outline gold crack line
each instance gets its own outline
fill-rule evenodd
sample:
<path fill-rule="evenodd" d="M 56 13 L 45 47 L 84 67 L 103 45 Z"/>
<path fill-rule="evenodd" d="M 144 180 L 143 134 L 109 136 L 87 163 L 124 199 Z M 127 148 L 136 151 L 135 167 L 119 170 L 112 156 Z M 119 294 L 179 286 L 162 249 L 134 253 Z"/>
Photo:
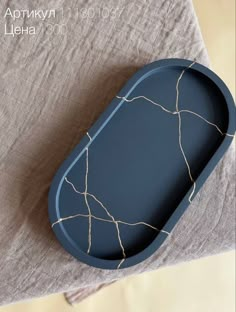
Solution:
<path fill-rule="evenodd" d="M 160 230 L 150 224 L 147 223 L 142 221 L 137 222 L 133 223 L 126 222 L 121 220 L 115 220 L 114 218 L 114 222 L 124 224 L 131 226 L 139 225 L 141 224 L 151 228 L 157 231 L 162 232 L 168 234 L 169 234 L 169 232 L 162 230 Z M 106 209 L 108 216 L 109 214 L 109 213 L 107 209 L 104 205 L 100 200 L 98 200 L 96 196 L 92 194 L 90 194 L 93 199 L 99 204 L 100 204 L 105 211 Z"/>
<path fill-rule="evenodd" d="M 165 107 L 158 103 L 146 97 L 141 95 L 139 96 L 133 97 L 132 99 L 128 99 L 125 97 L 121 97 L 123 96 L 116 95 L 116 98 L 121 99 L 127 102 L 132 102 L 136 100 L 141 98 L 144 99 L 149 102 L 156 106 L 160 107 L 162 110 L 166 112 L 171 114 L 175 114 L 175 111 L 171 111 L 165 108 Z"/>
<path fill-rule="evenodd" d="M 186 157 L 182 144 L 182 138 L 181 125 L 182 123 L 180 113 L 178 113 L 179 127 L 178 126 L 179 132 L 179 146 L 184 159 L 185 163 L 187 167 L 188 173 L 190 179 L 193 184 L 193 188 L 190 195 L 188 199 L 191 204 L 192 201 L 192 197 L 194 194 L 196 186 L 196 183 L 193 178 L 192 175 L 191 171 L 190 166 Z"/>
<path fill-rule="evenodd" d="M 192 202 L 192 198 L 194 194 L 196 186 L 196 183 L 192 176 L 191 169 L 184 151 L 182 144 L 182 135 L 181 126 L 182 124 L 181 115 L 179 111 L 179 84 L 185 72 L 195 64 L 195 61 L 194 61 L 187 67 L 183 69 L 179 77 L 178 78 L 176 85 L 176 111 L 178 115 L 179 127 L 178 125 L 179 139 L 179 146 L 184 159 L 185 163 L 187 167 L 188 173 L 190 179 L 193 184 L 193 188 L 190 194 L 188 199 L 190 203 Z"/>
<path fill-rule="evenodd" d="M 220 128 L 215 124 L 209 121 L 197 113 L 189 110 L 187 110 L 183 109 L 185 110 L 180 110 L 179 113 L 187 113 L 192 114 L 198 117 L 210 125 L 216 128 L 218 131 L 222 136 L 225 135 L 230 137 L 234 137 L 235 135 L 222 132 Z"/>
<path fill-rule="evenodd" d="M 91 209 L 90 208 L 87 197 L 88 183 L 88 152 L 88 148 L 86 148 L 86 167 L 85 182 L 85 186 L 84 197 L 85 201 L 89 214 L 89 229 L 88 242 L 88 246 L 87 253 L 89 254 L 91 249 L 92 239 L 91 231 L 92 231 Z"/>
<path fill-rule="evenodd" d="M 118 263 L 117 269 L 120 269 L 121 266 L 125 260 L 126 259 L 122 259 L 119 264 Z"/>
<path fill-rule="evenodd" d="M 125 222 L 120 220 L 116 220 L 116 223 L 125 224 L 123 225 L 132 226 L 143 225 L 149 227 L 154 230 L 158 232 L 162 232 L 168 235 L 171 234 L 168 232 L 163 230 L 159 230 L 159 229 L 147 223 L 143 222 L 137 222 L 133 223 Z M 72 219 L 79 217 L 89 217 L 89 214 L 82 214 L 78 213 L 80 214 L 71 215 L 66 217 L 60 218 L 51 225 L 53 228 L 55 225 L 67 220 Z M 115 223 L 111 220 L 107 219 L 95 216 L 96 215 L 91 214 L 91 217 L 97 220 L 110 223 Z"/>
<path fill-rule="evenodd" d="M 133 223 L 126 222 L 121 220 L 116 220 L 114 217 L 114 221 L 100 218 L 101 219 L 104 221 L 115 223 L 119 223 L 131 226 L 140 225 L 142 225 L 141 224 L 151 228 L 159 232 L 164 232 L 162 233 L 170 234 L 170 233 L 164 230 L 157 229 L 157 228 L 152 225 L 142 221 L 137 222 Z M 107 215 L 109 215 L 109 212 L 102 202 L 94 195 L 88 192 L 87 195 L 91 197 L 106 211 Z M 69 181 L 67 177 L 65 177 L 65 181 L 72 187 L 75 192 L 81 195 L 84 195 L 84 193 L 79 191 L 74 185 L 71 181 Z M 97 216 L 91 215 L 93 217 L 98 218 Z M 68 216 L 70 217 L 69 218 L 73 217 L 73 216 Z M 75 217 L 78 215 L 76 215 L 74 216 Z M 111 214 L 110 217 L 112 218 Z"/>
<path fill-rule="evenodd" d="M 86 132 L 87 135 L 90 141 L 92 141 L 92 139 L 88 132 Z"/>
<path fill-rule="evenodd" d="M 97 199 L 95 195 L 91 194 L 90 195 L 96 202 L 100 204 L 100 205 L 105 211 L 107 215 L 111 218 L 113 223 L 115 224 L 117 232 L 118 238 L 119 243 L 122 250 L 123 257 L 126 258 L 126 256 L 123 244 L 121 240 L 119 227 L 118 223 L 108 210 L 101 201 Z"/>
<path fill-rule="evenodd" d="M 204 121 L 210 125 L 216 128 L 218 132 L 222 135 L 225 135 L 230 137 L 234 137 L 236 135 L 232 134 L 224 133 L 217 125 L 209 121 L 205 118 L 199 114 L 193 111 L 182 109 L 184 110 L 174 111 L 170 111 L 160 104 L 144 96 L 137 96 L 130 99 L 128 99 L 125 97 L 120 96 L 116 95 L 116 98 L 124 100 L 126 102 L 132 102 L 138 99 L 142 98 L 155 105 L 158 106 L 164 111 L 168 113 L 173 115 L 177 115 L 179 113 L 187 113 L 192 114 L 196 116 Z"/>
<path fill-rule="evenodd" d="M 178 78 L 176 85 L 176 112 L 179 112 L 179 107 L 178 109 L 179 101 L 179 86 L 180 80 L 181 80 L 183 76 L 186 71 L 187 70 L 191 68 L 196 62 L 197 61 L 193 61 L 189 66 L 183 69 L 179 77 Z"/>
<path fill-rule="evenodd" d="M 121 248 L 123 257 L 124 260 L 126 258 L 126 254 L 125 251 L 121 238 L 120 234 L 119 225 L 115 220 L 113 216 L 112 216 L 104 205 L 100 202 L 100 203 L 102 207 L 106 212 L 109 217 L 110 217 L 115 224 L 116 227 L 119 244 Z M 86 194 L 85 198 L 86 204 L 89 210 L 89 214 L 91 215 L 91 214 L 90 208 L 88 202 L 87 197 L 88 181 L 87 183 L 88 177 L 88 147 L 86 150 L 86 176 L 85 180 L 86 190 L 85 189 Z M 89 237 L 90 235 L 89 241 L 91 242 L 91 216 L 89 218 Z M 92 139 L 88 132 L 87 131 L 87 137 L 88 135 L 90 142 Z M 91 247 L 91 243 L 90 244 Z M 89 248 L 88 250 L 90 250 Z"/>

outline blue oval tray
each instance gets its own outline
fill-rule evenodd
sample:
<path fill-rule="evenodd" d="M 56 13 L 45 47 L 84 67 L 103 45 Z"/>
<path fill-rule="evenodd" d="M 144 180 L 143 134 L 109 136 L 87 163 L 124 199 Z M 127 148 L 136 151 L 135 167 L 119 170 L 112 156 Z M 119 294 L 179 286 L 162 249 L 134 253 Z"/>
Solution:
<path fill-rule="evenodd" d="M 195 62 L 181 59 L 166 59 L 149 64 L 136 73 L 113 100 L 105 111 L 61 166 L 55 176 L 51 186 L 49 197 L 49 215 L 53 230 L 63 247 L 78 260 L 93 266 L 105 269 L 117 269 L 129 267 L 144 260 L 156 251 L 172 231 L 179 219 L 229 146 L 235 132 L 235 107 L 231 94 L 221 79 L 209 69 Z"/>

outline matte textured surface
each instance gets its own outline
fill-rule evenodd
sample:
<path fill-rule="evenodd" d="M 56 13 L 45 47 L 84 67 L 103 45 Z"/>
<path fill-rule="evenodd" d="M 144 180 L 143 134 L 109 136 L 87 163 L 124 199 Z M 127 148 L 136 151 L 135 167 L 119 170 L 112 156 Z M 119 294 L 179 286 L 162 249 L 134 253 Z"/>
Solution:
<path fill-rule="evenodd" d="M 1 235 L 0 244 L 1 249 L 0 268 L 0 302 L 5 303 L 91 285 L 162 266 L 195 258 L 233 248 L 235 236 L 234 205 L 235 178 L 234 171 L 234 147 L 232 146 L 185 214 L 170 240 L 150 259 L 140 266 L 120 272 L 110 272 L 93 269 L 78 262 L 66 253 L 56 241 L 47 220 L 47 192 L 53 176 L 62 161 L 90 126 L 93 120 L 106 106 L 136 69 L 153 60 L 168 57 L 196 58 L 200 63 L 208 65 L 208 59 L 191 3 L 190 1 L 150 1 L 148 7 L 139 3 L 146 12 L 134 10 L 129 11 L 126 2 L 119 2 L 120 6 L 125 5 L 131 19 L 124 15 L 118 20 L 110 20 L 102 21 L 98 16 L 94 19 L 83 21 L 76 19 L 69 20 L 70 31 L 61 37 L 41 33 L 40 36 L 16 38 L 1 36 L 1 140 L 1 217 L 3 221 L 0 226 Z M 73 6 L 82 6 L 82 1 L 56 1 L 57 5 L 66 8 Z M 31 7 L 39 8 L 39 1 L 17 1 L 19 8 Z M 55 1 L 41 1 L 45 6 L 54 7 Z M 1 4 L 1 13 L 5 10 L 9 2 L 4 0 Z M 97 9 L 102 5 L 99 0 L 90 4 Z M 118 1 L 109 1 L 109 5 L 116 6 Z M 1 19 L 1 32 L 4 28 L 4 20 Z M 12 7 L 17 3 L 12 1 Z"/>
<path fill-rule="evenodd" d="M 221 133 L 235 134 L 235 107 L 233 99 L 222 81 L 212 72 L 205 67 L 191 61 L 178 59 L 167 59 L 152 63 L 138 71 L 126 84 L 119 93 L 124 99 L 115 98 L 81 142 L 62 165 L 54 179 L 50 193 L 49 214 L 53 228 L 59 240 L 66 249 L 79 260 L 96 267 L 107 269 L 124 268 L 142 261 L 158 249 L 178 221 L 181 215 L 189 205 L 190 197 L 193 187 L 181 149 L 182 147 L 196 186 L 192 197 L 194 197 L 228 147 L 233 138 Z M 120 232 L 116 233 L 116 224 L 94 219 L 85 218 L 76 214 L 88 214 L 89 208 L 93 216 L 110 220 L 110 215 L 116 220 L 122 220 L 126 222 L 144 222 L 167 232 L 158 232 L 144 225 L 129 226 L 125 224 L 118 224 Z M 178 108 L 181 113 L 181 129 L 179 130 L 179 115 L 170 113 L 176 111 L 176 89 L 178 81 Z M 89 196 L 76 193 L 86 188 Z M 125 256 L 124 262 L 119 266 L 121 259 L 123 259 L 122 248 L 124 248 Z M 90 194 L 99 199 L 101 206 Z M 91 247 L 88 251 L 89 235 Z M 149 99 L 162 106 L 154 105 Z M 181 134 L 181 147 L 178 139 Z M 135 98 L 141 95 L 146 98 Z"/>

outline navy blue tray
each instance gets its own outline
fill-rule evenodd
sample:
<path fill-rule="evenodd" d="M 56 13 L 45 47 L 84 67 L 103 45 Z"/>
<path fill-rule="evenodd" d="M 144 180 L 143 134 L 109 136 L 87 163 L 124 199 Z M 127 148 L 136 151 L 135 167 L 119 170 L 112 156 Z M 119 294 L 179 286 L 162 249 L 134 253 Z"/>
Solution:
<path fill-rule="evenodd" d="M 220 78 L 207 68 L 195 62 L 179 59 L 166 59 L 149 64 L 136 73 L 113 100 L 105 111 L 61 166 L 55 176 L 51 186 L 49 197 L 49 216 L 52 227 L 59 241 L 66 250 L 79 260 L 93 266 L 105 269 L 117 269 L 129 267 L 144 260 L 156 251 L 169 235 L 180 218 L 229 146 L 235 132 L 235 106 L 231 94 Z"/>

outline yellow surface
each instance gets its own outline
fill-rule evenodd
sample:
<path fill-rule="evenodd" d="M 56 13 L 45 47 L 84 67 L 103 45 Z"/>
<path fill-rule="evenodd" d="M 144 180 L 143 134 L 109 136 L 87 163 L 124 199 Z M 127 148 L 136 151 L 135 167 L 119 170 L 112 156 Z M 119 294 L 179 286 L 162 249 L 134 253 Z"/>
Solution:
<path fill-rule="evenodd" d="M 235 253 L 231 252 L 224 254 L 215 256 L 179 265 L 171 268 L 167 268 L 137 276 L 127 278 L 117 283 L 102 290 L 88 299 L 74 307 L 69 306 L 65 301 L 63 295 L 55 295 L 33 301 L 0 308 L 0 312 L 65 312 L 69 311 L 92 312 L 175 312 L 235 312 Z M 212 67 L 226 83 L 235 95 L 235 5 L 234 0 L 194 0 L 194 4 L 199 20 L 203 35 L 210 57 Z"/>

